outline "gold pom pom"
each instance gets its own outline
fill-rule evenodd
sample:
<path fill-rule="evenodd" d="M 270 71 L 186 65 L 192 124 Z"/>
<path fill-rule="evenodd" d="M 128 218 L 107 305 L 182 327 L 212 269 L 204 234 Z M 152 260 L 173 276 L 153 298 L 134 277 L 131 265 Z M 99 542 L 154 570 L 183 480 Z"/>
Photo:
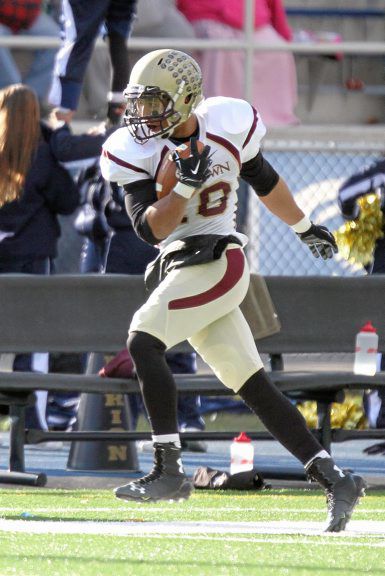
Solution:
<path fill-rule="evenodd" d="M 334 234 L 341 256 L 350 262 L 365 265 L 370 263 L 373 258 L 373 253 L 376 241 L 384 236 L 383 230 L 384 216 L 381 207 L 381 200 L 379 195 L 375 193 L 370 193 L 359 198 L 357 202 L 360 210 L 359 217 L 355 220 L 347 222 L 338 229 Z"/>
<path fill-rule="evenodd" d="M 368 425 L 363 408 L 361 396 L 355 395 L 345 399 L 343 403 L 332 403 L 331 410 L 331 428 L 357 429 L 364 429 L 368 427 Z M 317 405 L 316 401 L 305 401 L 305 402 L 298 404 L 297 407 L 304 417 L 309 428 L 314 429 L 318 428 Z"/>

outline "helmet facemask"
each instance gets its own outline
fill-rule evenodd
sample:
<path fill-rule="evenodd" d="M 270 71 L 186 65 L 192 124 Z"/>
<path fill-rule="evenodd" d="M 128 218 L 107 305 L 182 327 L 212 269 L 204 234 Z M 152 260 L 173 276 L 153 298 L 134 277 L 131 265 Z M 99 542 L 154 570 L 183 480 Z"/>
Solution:
<path fill-rule="evenodd" d="M 140 86 L 128 86 L 124 94 L 127 101 L 127 105 L 124 117 L 124 121 L 130 132 L 138 143 L 144 143 L 151 138 L 171 133 L 174 128 L 181 120 L 181 115 L 174 108 L 174 103 L 169 94 L 158 87 Z"/>

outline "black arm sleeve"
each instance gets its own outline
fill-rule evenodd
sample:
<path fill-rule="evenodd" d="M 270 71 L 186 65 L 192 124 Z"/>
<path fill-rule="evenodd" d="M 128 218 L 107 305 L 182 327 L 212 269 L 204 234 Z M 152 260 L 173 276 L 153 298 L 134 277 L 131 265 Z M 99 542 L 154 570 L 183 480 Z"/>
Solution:
<path fill-rule="evenodd" d="M 151 179 L 137 181 L 124 186 L 124 189 L 126 193 L 125 200 L 125 204 L 126 210 L 132 222 L 136 234 L 143 240 L 152 245 L 158 244 L 161 241 L 154 236 L 145 216 L 146 209 L 155 202 L 157 198 L 155 186 L 155 182 Z"/>
<path fill-rule="evenodd" d="M 240 173 L 240 177 L 248 183 L 254 189 L 258 196 L 266 196 L 270 193 L 277 183 L 279 179 L 279 175 L 270 164 L 263 156 L 261 152 L 258 152 L 257 156 L 242 165 Z"/>

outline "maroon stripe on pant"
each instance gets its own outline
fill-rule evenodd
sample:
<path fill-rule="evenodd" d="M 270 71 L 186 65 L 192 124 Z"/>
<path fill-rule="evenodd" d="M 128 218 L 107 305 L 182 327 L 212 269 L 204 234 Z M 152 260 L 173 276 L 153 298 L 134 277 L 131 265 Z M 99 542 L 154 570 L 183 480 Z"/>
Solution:
<path fill-rule="evenodd" d="M 226 254 L 227 262 L 227 267 L 224 275 L 218 283 L 206 291 L 195 295 L 173 300 L 169 302 L 168 307 L 169 310 L 174 310 L 197 307 L 206 304 L 215 300 L 222 296 L 233 288 L 241 278 L 243 274 L 245 264 L 243 251 L 239 248 L 227 250 Z"/>

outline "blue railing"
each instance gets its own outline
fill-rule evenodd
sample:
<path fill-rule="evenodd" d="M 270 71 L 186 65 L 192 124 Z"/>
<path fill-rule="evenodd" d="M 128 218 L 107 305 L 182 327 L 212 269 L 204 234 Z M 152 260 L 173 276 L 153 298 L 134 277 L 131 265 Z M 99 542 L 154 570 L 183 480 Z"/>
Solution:
<path fill-rule="evenodd" d="M 376 18 L 385 17 L 385 10 L 379 9 L 375 9 L 335 8 L 321 8 L 287 7 L 285 11 L 288 16 L 315 17 L 338 17 L 345 18 L 343 17 L 356 18 Z"/>

